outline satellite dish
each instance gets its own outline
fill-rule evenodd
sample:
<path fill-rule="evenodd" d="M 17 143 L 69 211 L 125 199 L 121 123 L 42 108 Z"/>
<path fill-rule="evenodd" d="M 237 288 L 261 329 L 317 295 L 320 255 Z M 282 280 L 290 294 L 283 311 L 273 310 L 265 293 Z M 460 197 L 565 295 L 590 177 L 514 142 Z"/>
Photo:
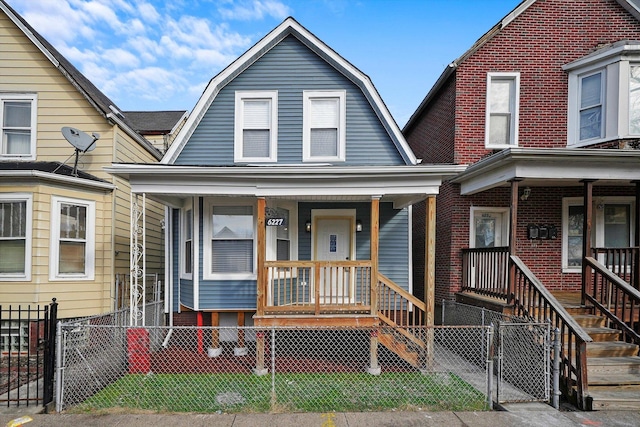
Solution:
<path fill-rule="evenodd" d="M 96 145 L 95 142 L 99 139 L 100 135 L 97 133 L 93 133 L 89 135 L 82 131 L 71 127 L 62 127 L 61 131 L 66 140 L 75 148 L 75 162 L 72 175 L 77 176 L 77 165 L 80 152 L 85 153 L 94 149 Z"/>

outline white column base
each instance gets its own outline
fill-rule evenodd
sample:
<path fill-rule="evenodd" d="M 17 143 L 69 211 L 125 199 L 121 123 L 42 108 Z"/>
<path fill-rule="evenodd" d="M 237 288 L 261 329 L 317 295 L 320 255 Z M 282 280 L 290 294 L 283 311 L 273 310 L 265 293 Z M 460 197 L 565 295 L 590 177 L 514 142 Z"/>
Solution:
<path fill-rule="evenodd" d="M 256 376 L 263 376 L 268 374 L 268 370 L 265 368 L 261 369 L 255 368 L 254 367 L 253 372 Z"/>
<path fill-rule="evenodd" d="M 222 348 L 209 348 L 207 352 L 207 353 L 210 358 L 214 358 L 220 356 L 222 353 L 223 352 Z"/>
<path fill-rule="evenodd" d="M 374 367 L 370 367 L 366 369 L 369 374 L 377 376 L 381 374 L 381 369 L 380 367 L 372 368 Z"/>
<path fill-rule="evenodd" d="M 234 356 L 238 357 L 239 356 L 246 356 L 248 353 L 248 351 L 246 347 L 240 348 L 236 347 L 235 349 L 234 347 Z"/>

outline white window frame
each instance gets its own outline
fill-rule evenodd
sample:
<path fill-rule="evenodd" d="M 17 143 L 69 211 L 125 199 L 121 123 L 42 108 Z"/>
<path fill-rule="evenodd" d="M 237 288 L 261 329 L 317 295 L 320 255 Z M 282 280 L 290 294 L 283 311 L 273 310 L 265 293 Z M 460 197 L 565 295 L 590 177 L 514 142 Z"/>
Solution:
<path fill-rule="evenodd" d="M 519 122 L 519 102 L 520 72 L 491 72 L 487 73 L 486 94 L 485 121 L 485 147 L 489 149 L 500 149 L 518 146 Z M 509 81 L 513 82 L 513 93 L 510 98 L 509 102 L 511 111 L 511 118 L 509 124 L 510 128 L 509 137 L 509 144 L 493 144 L 490 142 L 491 100 L 491 86 L 493 82 L 498 80 L 503 81 Z"/>
<path fill-rule="evenodd" d="M 204 198 L 203 215 L 203 280 L 257 280 L 257 221 L 256 212 L 257 206 L 255 200 L 251 199 L 235 198 L 231 200 L 227 199 L 213 198 Z M 211 243 L 213 230 L 212 229 L 212 215 L 214 206 L 251 206 L 253 215 L 253 273 L 246 272 L 236 273 L 212 273 L 212 256 Z"/>
<path fill-rule="evenodd" d="M 603 139 L 606 131 L 606 114 L 607 110 L 606 99 L 607 90 L 606 92 L 607 74 L 605 68 L 601 68 L 596 70 L 582 74 L 578 76 L 578 81 L 576 113 L 576 124 L 577 128 L 575 130 L 578 144 L 582 144 Z M 587 78 L 600 74 L 601 83 L 600 92 L 600 103 L 589 106 L 583 109 L 586 110 L 599 106 L 601 111 L 600 135 L 593 137 L 584 139 L 580 139 L 580 127 L 581 129 L 580 117 L 583 110 L 581 105 L 582 83 Z"/>
<path fill-rule="evenodd" d="M 25 250 L 25 271 L 22 273 L 8 273 L 0 274 L 0 281 L 31 281 L 32 239 L 32 231 L 33 225 L 32 220 L 33 202 L 33 198 L 32 194 L 26 193 L 7 193 L 5 194 L 0 194 L 0 201 L 5 202 L 26 202 L 26 211 Z"/>
<path fill-rule="evenodd" d="M 95 250 L 96 230 L 95 226 L 96 206 L 95 201 L 56 196 L 51 196 L 51 216 L 50 257 L 49 280 L 54 281 L 69 281 L 94 280 L 95 276 Z M 69 204 L 83 206 L 86 208 L 86 222 L 85 270 L 84 273 L 59 273 L 60 212 L 61 204 Z"/>
<path fill-rule="evenodd" d="M 303 162 L 342 162 L 346 161 L 346 90 L 335 90 L 333 91 L 303 91 Z M 311 102 L 316 99 L 338 99 L 338 117 L 337 156 L 311 156 Z"/>
<path fill-rule="evenodd" d="M 235 98 L 234 150 L 234 162 L 239 163 L 253 163 L 276 162 L 277 158 L 278 124 L 278 91 L 235 91 Z M 265 157 L 245 157 L 243 154 L 244 140 L 243 136 L 244 126 L 244 100 L 256 100 L 258 99 L 265 99 L 270 101 L 270 126 L 269 156 Z"/>
<path fill-rule="evenodd" d="M 288 226 L 289 230 L 290 254 L 290 260 L 294 261 L 298 259 L 298 221 L 297 202 L 287 201 L 281 201 L 281 200 L 268 207 L 275 208 L 281 208 L 289 210 L 289 222 Z M 273 226 L 266 226 L 266 240 L 267 244 L 266 253 L 266 259 L 272 261 L 277 259 L 277 227 Z"/>
<path fill-rule="evenodd" d="M 635 205 L 633 197 L 617 196 L 599 197 L 593 199 L 592 213 L 592 217 L 591 244 L 592 247 L 600 247 L 604 245 L 604 209 L 599 209 L 599 206 L 605 206 L 611 204 L 618 204 L 629 205 L 630 223 L 630 238 L 631 246 L 634 246 L 635 225 L 634 220 L 636 214 L 635 209 Z M 562 269 L 563 273 L 582 273 L 582 266 L 569 266 L 568 263 L 568 215 L 570 206 L 583 206 L 583 197 L 568 197 L 563 199 L 562 206 Z"/>
<path fill-rule="evenodd" d="M 193 279 L 193 271 L 195 267 L 194 259 L 196 255 L 195 252 L 195 242 L 196 238 L 195 231 L 196 230 L 195 223 L 196 219 L 193 207 L 193 199 L 189 199 L 185 205 L 180 211 L 180 267 L 180 278 L 191 280 Z M 187 215 L 190 211 L 192 217 L 191 228 L 191 244 L 192 260 L 191 271 L 189 274 L 186 270 L 186 253 L 185 246 L 186 248 L 187 224 Z"/>
<path fill-rule="evenodd" d="M 5 160 L 36 160 L 37 125 L 37 94 L 21 93 L 0 93 L 0 159 Z M 27 154 L 9 154 L 5 153 L 6 149 L 4 142 L 4 103 L 13 101 L 18 101 L 23 102 L 28 100 L 31 104 L 31 115 L 30 152 Z"/>

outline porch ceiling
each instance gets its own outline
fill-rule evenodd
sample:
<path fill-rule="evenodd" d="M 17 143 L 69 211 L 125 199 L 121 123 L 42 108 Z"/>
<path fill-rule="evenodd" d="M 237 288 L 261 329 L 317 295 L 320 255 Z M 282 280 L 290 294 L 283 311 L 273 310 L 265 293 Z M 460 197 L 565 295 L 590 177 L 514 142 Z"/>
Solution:
<path fill-rule="evenodd" d="M 488 157 L 473 165 L 451 181 L 461 185 L 461 195 L 472 195 L 492 188 L 509 185 L 510 180 L 518 179 L 523 186 L 581 186 L 583 180 L 596 180 L 598 185 L 632 185 L 633 181 L 640 180 L 640 150 L 596 149 L 537 149 L 509 148 Z"/>
<path fill-rule="evenodd" d="M 294 166 L 198 167 L 167 165 L 115 164 L 105 170 L 130 181 L 132 191 L 173 204 L 186 195 L 278 198 L 291 200 L 352 201 L 369 201 L 373 197 L 386 201 L 392 201 L 398 208 L 410 205 L 432 195 L 437 195 L 442 181 L 458 174 L 465 167 L 449 165 L 370 167 Z"/>

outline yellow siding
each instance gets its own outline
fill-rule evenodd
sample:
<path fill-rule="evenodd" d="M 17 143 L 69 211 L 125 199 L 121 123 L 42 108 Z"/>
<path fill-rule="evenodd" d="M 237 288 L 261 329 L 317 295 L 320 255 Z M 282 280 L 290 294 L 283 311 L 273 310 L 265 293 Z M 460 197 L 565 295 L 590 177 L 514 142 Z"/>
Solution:
<path fill-rule="evenodd" d="M 81 155 L 78 165 L 79 170 L 89 173 L 118 186 L 113 192 L 75 189 L 68 185 L 44 184 L 35 180 L 23 180 L 18 187 L 13 180 L 0 180 L 0 192 L 28 192 L 33 194 L 32 282 L 0 282 L 0 300 L 5 304 L 47 304 L 53 296 L 59 300 L 60 317 L 73 317 L 97 314 L 112 310 L 115 272 L 129 273 L 129 220 L 130 204 L 128 183 L 106 173 L 103 168 L 115 162 L 157 162 L 153 155 L 116 125 L 110 124 L 25 35 L 4 14 L 0 12 L 0 92 L 37 93 L 37 161 L 59 161 L 73 167 L 74 149 L 61 134 L 62 126 L 72 126 L 90 134 L 96 132 L 100 134 L 95 150 Z M 96 226 L 95 281 L 51 282 L 49 278 L 49 257 L 51 202 L 52 195 L 96 201 Z M 163 273 L 163 248 L 160 224 L 164 211 L 161 205 L 152 202 L 148 206 L 148 271 Z"/>

